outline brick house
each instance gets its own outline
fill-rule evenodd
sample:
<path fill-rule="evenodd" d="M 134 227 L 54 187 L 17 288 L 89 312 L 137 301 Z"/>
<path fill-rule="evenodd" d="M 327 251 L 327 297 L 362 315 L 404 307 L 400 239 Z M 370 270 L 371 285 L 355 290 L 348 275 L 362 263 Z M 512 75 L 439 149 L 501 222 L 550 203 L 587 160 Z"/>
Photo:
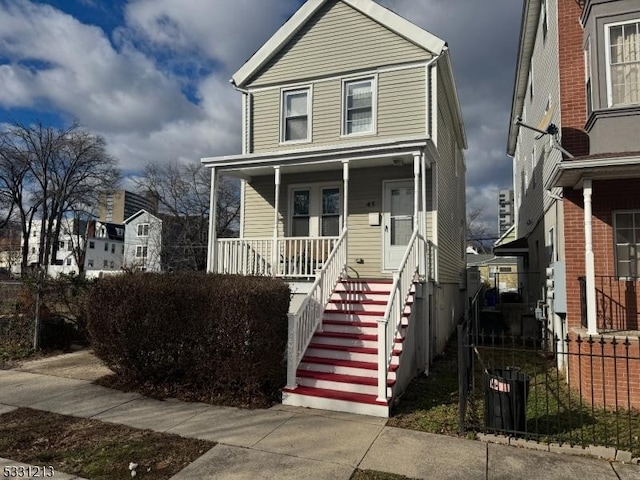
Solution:
<path fill-rule="evenodd" d="M 539 272 L 537 280 L 527 287 L 537 294 L 536 306 L 543 306 L 548 329 L 560 338 L 568 338 L 572 354 L 579 348 L 609 355 L 594 363 L 589 356 L 569 356 L 568 372 L 592 393 L 593 403 L 631 407 L 640 407 L 640 362 L 627 357 L 640 353 L 638 342 L 638 282 L 640 262 L 640 141 L 640 3 L 632 0 L 526 0 L 524 4 L 521 36 L 509 132 L 508 153 L 513 156 L 517 238 L 526 240 L 527 248 L 522 251 L 530 270 Z"/>

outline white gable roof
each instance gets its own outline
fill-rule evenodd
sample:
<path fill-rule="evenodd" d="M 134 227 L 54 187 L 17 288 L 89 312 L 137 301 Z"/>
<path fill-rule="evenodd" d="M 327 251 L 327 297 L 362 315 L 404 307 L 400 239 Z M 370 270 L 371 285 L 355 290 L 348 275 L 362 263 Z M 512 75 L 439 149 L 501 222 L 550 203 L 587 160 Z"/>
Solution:
<path fill-rule="evenodd" d="M 242 86 L 256 73 L 262 68 L 283 48 L 323 5 L 332 0 L 307 0 L 294 14 L 255 54 L 233 75 L 232 80 L 235 85 Z M 388 9 L 381 6 L 372 0 L 339 0 L 357 10 L 400 36 L 435 55 L 440 55 L 446 45 L 444 41 L 426 31 Z"/>

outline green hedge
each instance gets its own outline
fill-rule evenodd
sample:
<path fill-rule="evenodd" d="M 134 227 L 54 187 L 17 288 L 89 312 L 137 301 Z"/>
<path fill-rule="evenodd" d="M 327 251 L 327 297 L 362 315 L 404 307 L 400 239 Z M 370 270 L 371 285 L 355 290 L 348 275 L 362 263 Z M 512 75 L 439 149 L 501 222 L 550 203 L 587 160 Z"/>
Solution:
<path fill-rule="evenodd" d="M 275 400 L 286 381 L 287 314 L 290 298 L 289 287 L 283 281 L 271 278 L 193 274 L 161 274 L 139 273 L 102 278 L 91 290 L 88 300 L 90 307 L 88 326 L 95 354 L 120 377 L 133 381 L 160 385 L 169 384 L 185 386 L 214 395 L 231 396 L 253 404 L 257 398 Z"/>

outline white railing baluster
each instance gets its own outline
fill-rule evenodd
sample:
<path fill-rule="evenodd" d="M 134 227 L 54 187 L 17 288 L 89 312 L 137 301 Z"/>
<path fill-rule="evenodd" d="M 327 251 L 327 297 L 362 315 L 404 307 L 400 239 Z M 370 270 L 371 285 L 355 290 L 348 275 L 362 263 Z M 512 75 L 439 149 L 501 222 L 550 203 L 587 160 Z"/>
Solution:
<path fill-rule="evenodd" d="M 415 283 L 422 272 L 429 279 L 433 261 L 432 258 L 426 259 L 427 247 L 425 239 L 419 233 L 417 227 L 412 235 L 397 272 L 394 273 L 391 291 L 384 317 L 378 320 L 378 401 L 387 401 L 387 378 L 390 365 L 393 360 L 395 344 L 395 340 L 401 327 L 408 298 Z M 430 254 L 432 244 L 428 244 Z M 423 257 L 426 265 L 421 265 Z"/>
<path fill-rule="evenodd" d="M 296 338 L 295 342 L 290 341 L 290 347 L 287 353 L 287 388 L 296 388 L 296 370 L 315 332 L 322 327 L 322 316 L 327 303 L 346 266 L 346 259 L 345 254 L 348 235 L 346 230 L 344 230 L 326 259 L 321 269 L 317 272 L 315 281 L 296 314 L 289 317 L 289 340 Z"/>

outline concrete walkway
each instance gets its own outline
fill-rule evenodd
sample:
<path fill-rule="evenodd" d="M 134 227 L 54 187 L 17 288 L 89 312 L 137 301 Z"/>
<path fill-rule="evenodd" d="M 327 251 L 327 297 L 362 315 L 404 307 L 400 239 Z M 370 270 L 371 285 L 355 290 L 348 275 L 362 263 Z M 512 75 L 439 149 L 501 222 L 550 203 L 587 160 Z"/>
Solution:
<path fill-rule="evenodd" d="M 133 393 L 124 393 L 91 384 L 90 379 L 104 373 L 104 367 L 90 363 L 92 355 L 80 353 L 27 363 L 18 370 L 0 371 L 0 414 L 20 406 L 97 420 L 214 441 L 218 444 L 176 475 L 172 479 L 349 479 L 356 467 L 400 474 L 417 479 L 532 479 L 557 480 L 571 478 L 607 480 L 640 480 L 640 466 L 519 448 L 387 427 L 384 419 L 355 415 L 290 407 L 280 405 L 267 410 L 246 410 L 173 400 L 158 401 Z M 76 368 L 83 359 L 88 362 L 88 369 Z M 16 463 L 0 458 L 0 472 L 2 466 Z"/>

